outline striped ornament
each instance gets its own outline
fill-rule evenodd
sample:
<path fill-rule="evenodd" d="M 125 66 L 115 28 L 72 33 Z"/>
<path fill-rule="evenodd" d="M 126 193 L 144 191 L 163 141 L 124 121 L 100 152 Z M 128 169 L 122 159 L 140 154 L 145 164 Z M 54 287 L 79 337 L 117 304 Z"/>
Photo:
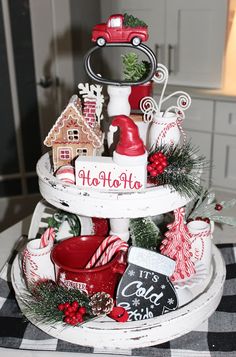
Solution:
<path fill-rule="evenodd" d="M 56 177 L 57 178 L 62 181 L 71 184 L 75 184 L 75 170 L 73 166 L 69 165 L 66 165 L 62 166 L 57 170 L 55 175 Z"/>

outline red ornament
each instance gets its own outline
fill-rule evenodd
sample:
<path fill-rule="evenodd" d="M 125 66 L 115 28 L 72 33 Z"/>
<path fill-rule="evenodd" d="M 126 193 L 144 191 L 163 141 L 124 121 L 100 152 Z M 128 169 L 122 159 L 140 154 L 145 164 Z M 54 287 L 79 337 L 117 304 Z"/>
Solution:
<path fill-rule="evenodd" d="M 223 207 L 221 204 L 217 203 L 215 206 L 215 210 L 220 211 L 224 208 Z"/>
<path fill-rule="evenodd" d="M 102 218 L 92 217 L 93 229 L 93 234 L 99 236 L 107 236 L 109 232 L 109 220 L 104 218 Z"/>

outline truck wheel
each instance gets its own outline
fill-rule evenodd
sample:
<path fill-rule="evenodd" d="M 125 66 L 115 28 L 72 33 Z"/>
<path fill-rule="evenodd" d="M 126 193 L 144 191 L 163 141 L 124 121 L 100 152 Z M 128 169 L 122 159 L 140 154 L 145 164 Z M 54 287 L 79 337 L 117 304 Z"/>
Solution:
<path fill-rule="evenodd" d="M 96 42 L 98 46 L 102 47 L 106 44 L 106 40 L 102 37 L 98 38 Z"/>
<path fill-rule="evenodd" d="M 134 46 L 138 46 L 141 42 L 141 39 L 139 37 L 136 37 L 132 38 L 131 42 Z"/>

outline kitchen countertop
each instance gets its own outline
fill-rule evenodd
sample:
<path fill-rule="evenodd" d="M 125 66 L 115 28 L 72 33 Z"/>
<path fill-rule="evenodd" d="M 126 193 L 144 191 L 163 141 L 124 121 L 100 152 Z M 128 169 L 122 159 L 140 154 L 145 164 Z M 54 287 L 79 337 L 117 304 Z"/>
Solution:
<path fill-rule="evenodd" d="M 171 85 L 167 85 L 166 94 L 169 94 L 175 91 L 185 91 L 192 97 L 198 98 L 201 99 L 218 100 L 223 101 L 236 102 L 236 88 L 224 88 L 214 89 L 202 88 L 182 86 L 178 85 L 179 86 Z M 159 95 L 160 93 L 158 85 L 154 85 L 154 95 Z"/>

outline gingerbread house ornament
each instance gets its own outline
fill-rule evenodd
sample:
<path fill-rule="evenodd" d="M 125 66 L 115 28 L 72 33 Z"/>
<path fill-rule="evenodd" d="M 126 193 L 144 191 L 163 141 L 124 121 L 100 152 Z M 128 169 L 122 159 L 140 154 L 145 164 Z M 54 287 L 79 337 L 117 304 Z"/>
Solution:
<path fill-rule="evenodd" d="M 83 106 L 80 98 L 76 95 L 72 96 L 68 104 L 57 120 L 45 139 L 44 144 L 48 147 L 52 147 L 52 154 L 54 173 L 59 167 L 72 164 L 76 157 L 81 156 L 94 156 L 101 155 L 103 148 L 103 134 L 100 128 L 100 119 L 102 118 L 101 109 L 101 105 L 102 99 L 101 90 L 96 91 L 99 93 L 98 99 L 94 93 L 90 91 L 88 95 L 83 95 Z M 88 85 L 86 88 L 90 88 Z"/>

